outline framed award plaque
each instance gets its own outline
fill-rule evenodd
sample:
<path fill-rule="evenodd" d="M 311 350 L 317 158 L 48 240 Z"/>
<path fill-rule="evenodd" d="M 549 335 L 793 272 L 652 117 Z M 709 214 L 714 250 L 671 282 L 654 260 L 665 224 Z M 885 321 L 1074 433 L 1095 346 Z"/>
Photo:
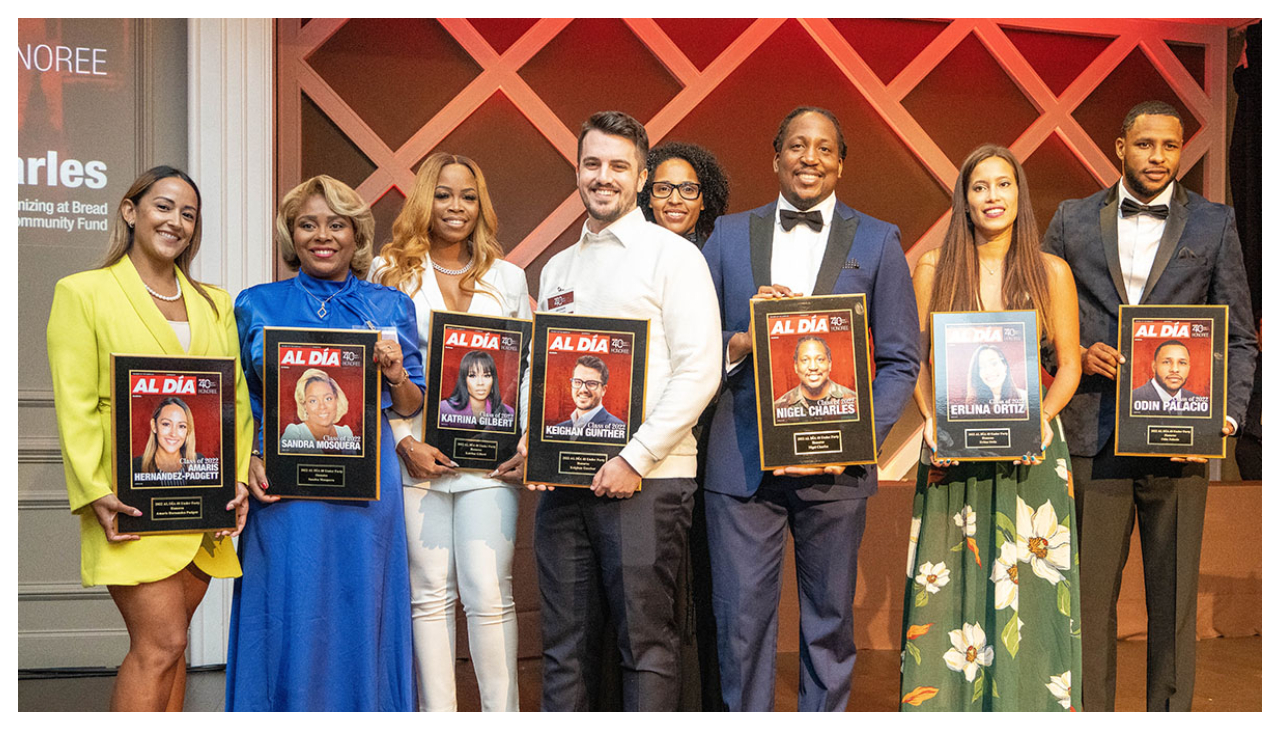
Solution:
<path fill-rule="evenodd" d="M 112 412 L 114 481 L 116 496 L 123 503 L 143 511 L 141 518 L 119 513 L 117 526 L 120 534 L 146 534 L 212 531 L 236 528 L 236 512 L 224 509 L 235 497 L 236 447 L 235 363 L 233 358 L 153 356 L 112 354 Z"/>
<path fill-rule="evenodd" d="M 990 312 L 937 312 L 932 315 L 932 337 L 936 456 L 959 460 L 1007 460 L 1042 456 L 1040 371 L 1037 316 L 1035 310 Z"/>
<path fill-rule="evenodd" d="M 648 321 L 538 312 L 534 314 L 530 394 L 530 409 L 525 482 L 562 486 L 589 487 L 596 472 L 611 458 L 619 454 L 643 421 L 647 359 Z"/>
<path fill-rule="evenodd" d="M 520 383 L 526 369 L 533 322 L 526 320 L 480 316 L 436 310 L 432 315 L 426 403 L 424 409 L 424 442 L 434 445 L 463 469 L 477 469 L 490 472 L 515 454 L 521 431 Z"/>
<path fill-rule="evenodd" d="M 792 466 L 869 464 L 877 460 L 877 448 L 872 394 L 865 294 L 847 294 L 779 299 L 752 299 L 751 309 L 761 464 L 763 471 Z"/>
<path fill-rule="evenodd" d="M 378 500 L 379 494 L 380 372 L 372 352 L 380 335 L 379 331 L 266 327 L 264 333 L 263 453 L 271 495 L 296 498 L 354 500 Z"/>
<path fill-rule="evenodd" d="M 1117 369 L 1117 386 L 1115 454 L 1130 456 L 1186 456 L 1224 458 L 1226 440 L 1221 431 L 1225 422 L 1228 310 L 1226 305 L 1121 305 L 1119 321 L 1119 349 L 1125 360 Z"/>

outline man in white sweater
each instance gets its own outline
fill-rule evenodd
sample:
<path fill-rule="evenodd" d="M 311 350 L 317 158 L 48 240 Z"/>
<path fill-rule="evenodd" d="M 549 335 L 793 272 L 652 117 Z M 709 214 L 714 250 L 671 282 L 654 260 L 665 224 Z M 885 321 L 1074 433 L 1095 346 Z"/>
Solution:
<path fill-rule="evenodd" d="M 622 112 L 598 112 L 584 122 L 578 141 L 577 184 L 589 216 L 577 243 L 553 257 L 541 271 L 539 311 L 650 320 L 643 423 L 620 453 L 599 468 L 590 490 L 529 485 L 543 490 L 535 522 L 535 552 L 540 585 L 543 646 L 543 711 L 595 710 L 606 613 L 616 624 L 625 710 L 675 711 L 680 694 L 677 629 L 674 612 L 677 569 L 691 521 L 697 452 L 691 428 L 718 388 L 722 364 L 718 304 L 707 265 L 694 244 L 643 218 L 636 196 L 646 179 L 647 134 L 641 123 Z"/>

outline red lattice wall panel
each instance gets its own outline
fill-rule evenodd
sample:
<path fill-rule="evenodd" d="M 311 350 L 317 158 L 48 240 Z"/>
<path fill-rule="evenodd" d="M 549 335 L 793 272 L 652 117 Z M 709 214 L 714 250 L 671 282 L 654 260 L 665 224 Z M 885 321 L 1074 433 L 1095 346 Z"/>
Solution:
<path fill-rule="evenodd" d="M 475 157 L 487 174 L 509 260 L 527 268 L 533 289 L 543 262 L 577 238 L 583 217 L 573 173 L 577 128 L 586 116 L 599 109 L 623 109 L 646 123 L 653 145 L 665 140 L 693 141 L 716 151 L 732 180 L 731 212 L 758 206 L 777 196 L 771 145 L 778 121 L 801 103 L 831 108 L 841 119 L 850 149 L 837 195 L 855 207 L 900 225 L 910 261 L 941 242 L 958 163 L 977 144 L 994 142 L 1010 146 L 1027 167 L 1038 222 L 1045 227 L 1060 199 L 1084 196 L 1119 179 L 1113 144 L 1126 109 L 1148 97 L 1169 101 L 1184 114 L 1183 182 L 1220 202 L 1225 192 L 1226 29 L 1220 26 L 1140 20 L 896 19 L 286 19 L 278 21 L 278 192 L 322 171 L 346 180 L 374 205 L 379 243 L 385 242 L 421 159 L 437 149 Z"/>

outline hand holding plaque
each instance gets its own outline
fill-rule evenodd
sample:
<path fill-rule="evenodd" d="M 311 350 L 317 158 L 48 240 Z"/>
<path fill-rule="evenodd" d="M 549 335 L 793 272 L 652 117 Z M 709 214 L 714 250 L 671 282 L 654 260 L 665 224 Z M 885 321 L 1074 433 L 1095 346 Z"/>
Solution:
<path fill-rule="evenodd" d="M 877 459 L 872 399 L 865 298 L 862 294 L 796 298 L 784 287 L 762 287 L 759 296 L 750 300 L 762 468 L 777 475 L 798 476 L 842 473 L 846 465 L 872 463 Z"/>

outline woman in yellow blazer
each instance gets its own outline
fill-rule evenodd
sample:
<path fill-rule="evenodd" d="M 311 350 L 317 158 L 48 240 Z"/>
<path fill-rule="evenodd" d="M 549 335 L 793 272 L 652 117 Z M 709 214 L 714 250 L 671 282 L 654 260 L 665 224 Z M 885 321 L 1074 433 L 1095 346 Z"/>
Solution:
<path fill-rule="evenodd" d="M 183 171 L 159 166 L 140 175 L 120 202 L 104 266 L 66 277 L 57 284 L 46 336 L 70 507 L 80 517 L 82 582 L 85 586 L 106 585 L 124 620 L 130 636 L 130 649 L 120 667 L 111 701 L 111 710 L 181 710 L 185 691 L 185 650 L 190 619 L 206 591 L 210 577 L 237 577 L 242 573 L 230 537 L 240 532 L 247 512 L 247 472 L 252 439 L 252 424 L 247 389 L 239 363 L 237 330 L 231 300 L 227 292 L 192 281 L 187 272 L 200 243 L 200 197 L 194 182 Z M 112 491 L 111 353 L 234 357 L 236 362 L 237 439 L 237 497 L 225 508 L 237 510 L 237 529 L 214 534 L 134 535 L 117 534 L 115 514 L 142 515 L 134 506 L 122 504 Z"/>

